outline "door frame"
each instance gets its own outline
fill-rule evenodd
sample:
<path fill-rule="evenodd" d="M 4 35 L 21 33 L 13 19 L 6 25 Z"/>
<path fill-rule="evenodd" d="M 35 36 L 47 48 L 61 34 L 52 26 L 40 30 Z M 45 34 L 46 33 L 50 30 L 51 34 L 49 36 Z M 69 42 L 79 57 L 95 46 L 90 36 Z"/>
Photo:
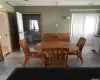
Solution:
<path fill-rule="evenodd" d="M 21 14 L 40 14 L 40 23 L 41 35 L 41 42 L 43 42 L 43 29 L 42 16 L 42 12 L 25 12 Z"/>
<path fill-rule="evenodd" d="M 6 23 L 6 27 L 5 25 L 7 32 L 8 43 L 8 47 L 9 53 L 12 52 L 12 48 L 11 37 L 10 27 L 8 15 L 8 12 L 2 11 L 0 11 L 0 13 L 4 14 L 6 19 L 5 18 Z"/>
<path fill-rule="evenodd" d="M 70 36 L 71 36 L 70 38 L 70 42 L 72 42 L 73 34 L 73 15 L 86 14 L 84 13 L 72 13 L 71 16 L 71 32 Z M 84 22 L 83 21 L 83 26 L 84 26 Z M 85 20 L 85 15 L 84 18 Z M 82 35 L 83 37 L 83 32 Z M 84 28 L 84 27 L 83 27 L 83 28 Z"/>

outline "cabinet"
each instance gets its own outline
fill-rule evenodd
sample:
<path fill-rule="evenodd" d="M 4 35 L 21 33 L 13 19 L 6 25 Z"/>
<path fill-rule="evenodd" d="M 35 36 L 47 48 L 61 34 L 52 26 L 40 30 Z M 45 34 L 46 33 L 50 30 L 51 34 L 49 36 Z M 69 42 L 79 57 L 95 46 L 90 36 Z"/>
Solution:
<path fill-rule="evenodd" d="M 100 37 L 96 36 L 94 36 L 94 38 L 93 47 L 96 53 L 100 54 Z"/>

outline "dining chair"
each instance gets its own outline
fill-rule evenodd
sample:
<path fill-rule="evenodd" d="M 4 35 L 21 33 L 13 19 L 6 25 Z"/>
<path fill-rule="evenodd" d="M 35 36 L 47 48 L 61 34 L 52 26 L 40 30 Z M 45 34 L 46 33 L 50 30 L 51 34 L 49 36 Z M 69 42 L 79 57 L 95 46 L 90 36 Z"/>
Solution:
<path fill-rule="evenodd" d="M 77 46 L 78 46 L 82 38 L 83 37 L 80 37 L 76 45 Z"/>
<path fill-rule="evenodd" d="M 79 46 L 79 44 L 82 40 L 86 40 L 84 39 L 86 38 L 80 37 L 76 45 Z"/>
<path fill-rule="evenodd" d="M 45 66 L 46 67 L 67 67 L 67 63 L 68 55 L 67 55 L 69 51 L 69 49 L 67 48 L 42 48 L 42 52 L 44 56 Z"/>
<path fill-rule="evenodd" d="M 24 66 L 26 65 L 30 58 L 42 58 L 42 55 L 37 52 L 30 52 L 29 46 L 25 40 L 23 39 L 24 40 L 20 40 L 19 43 L 24 53 L 25 57 Z"/>
<path fill-rule="evenodd" d="M 44 42 L 52 41 L 56 41 L 57 36 L 44 36 L 44 40 L 43 38 Z"/>
<path fill-rule="evenodd" d="M 77 51 L 71 52 L 67 55 L 77 55 L 78 59 L 79 57 L 82 63 L 83 63 L 82 55 L 82 51 L 84 46 L 86 42 L 86 39 L 82 37 L 80 37 L 80 39 L 78 41 L 77 46 L 79 49 Z"/>

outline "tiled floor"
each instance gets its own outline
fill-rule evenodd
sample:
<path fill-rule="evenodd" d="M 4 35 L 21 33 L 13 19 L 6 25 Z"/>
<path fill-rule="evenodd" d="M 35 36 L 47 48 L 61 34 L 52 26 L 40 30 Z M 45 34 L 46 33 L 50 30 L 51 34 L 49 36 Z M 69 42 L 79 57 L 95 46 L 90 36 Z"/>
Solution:
<path fill-rule="evenodd" d="M 2 46 L 1 49 L 2 47 L 3 56 L 5 56 L 9 51 L 7 46 Z"/>
<path fill-rule="evenodd" d="M 83 57 L 84 63 L 82 64 L 78 58 L 76 57 L 78 56 L 69 56 L 68 63 L 69 67 L 100 67 L 100 55 L 98 55 L 98 54 L 91 51 L 92 47 L 91 45 L 88 45 L 84 47 L 82 55 Z M 15 51 L 17 52 L 13 52 L 5 58 L 5 60 L 0 62 L 0 80 L 6 80 L 6 79 L 16 67 L 23 67 L 24 55 L 21 51 Z M 40 67 L 44 66 L 44 65 L 41 59 L 31 59 L 26 66 L 27 67 Z"/>

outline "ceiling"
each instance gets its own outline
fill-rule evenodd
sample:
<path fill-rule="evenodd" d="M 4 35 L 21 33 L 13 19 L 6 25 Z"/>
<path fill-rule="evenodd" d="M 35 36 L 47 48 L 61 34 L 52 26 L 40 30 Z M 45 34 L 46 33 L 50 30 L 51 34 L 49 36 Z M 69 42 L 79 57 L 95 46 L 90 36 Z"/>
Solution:
<path fill-rule="evenodd" d="M 14 6 L 83 6 L 86 5 L 84 6 L 89 5 L 100 5 L 100 0 L 7 0 L 5 1 L 13 5 Z"/>

